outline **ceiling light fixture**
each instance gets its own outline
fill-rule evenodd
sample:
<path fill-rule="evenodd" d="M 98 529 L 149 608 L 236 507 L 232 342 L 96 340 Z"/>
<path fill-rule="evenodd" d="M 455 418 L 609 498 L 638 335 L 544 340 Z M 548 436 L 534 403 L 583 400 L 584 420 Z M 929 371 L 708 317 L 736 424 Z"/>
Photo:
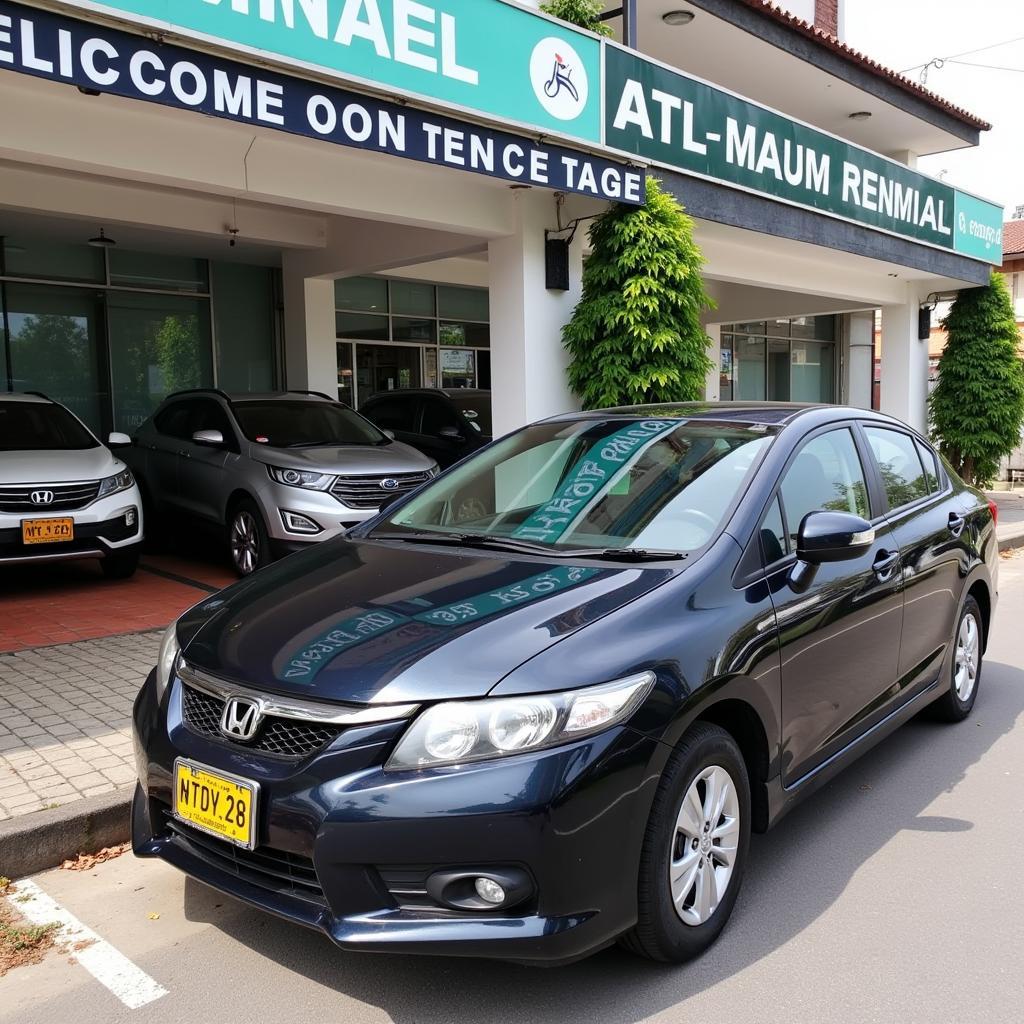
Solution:
<path fill-rule="evenodd" d="M 105 236 L 104 229 L 101 227 L 99 236 L 88 239 L 88 244 L 93 247 L 100 248 L 110 248 L 116 246 L 116 241 Z"/>
<path fill-rule="evenodd" d="M 869 111 L 857 111 L 848 115 L 850 120 L 861 121 L 867 120 L 872 117 L 872 113 Z"/>
<path fill-rule="evenodd" d="M 663 22 L 671 26 L 682 26 L 690 24 L 695 19 L 695 12 L 687 10 L 675 10 L 668 12 L 662 16 Z"/>

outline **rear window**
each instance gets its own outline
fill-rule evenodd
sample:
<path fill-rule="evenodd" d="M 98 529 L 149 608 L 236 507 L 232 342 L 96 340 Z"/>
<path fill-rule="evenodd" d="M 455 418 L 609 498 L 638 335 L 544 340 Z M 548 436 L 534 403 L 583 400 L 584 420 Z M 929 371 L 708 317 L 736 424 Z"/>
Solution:
<path fill-rule="evenodd" d="M 74 416 L 61 406 L 49 403 L 19 402 L 0 402 L 0 451 L 38 451 L 85 450 L 99 447 L 99 443 Z"/>
<path fill-rule="evenodd" d="M 390 439 L 368 420 L 342 404 L 317 401 L 264 400 L 235 402 L 233 410 L 244 435 L 251 441 L 275 447 L 308 447 L 385 445 L 390 443 Z"/>

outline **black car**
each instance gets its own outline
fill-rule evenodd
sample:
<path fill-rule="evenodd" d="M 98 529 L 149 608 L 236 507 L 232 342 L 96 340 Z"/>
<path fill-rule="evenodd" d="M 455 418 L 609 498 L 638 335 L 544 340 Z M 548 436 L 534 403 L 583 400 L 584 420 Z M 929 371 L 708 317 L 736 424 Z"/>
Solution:
<path fill-rule="evenodd" d="M 411 389 L 382 393 L 374 396 L 361 406 L 360 412 L 380 428 L 391 432 L 396 439 L 417 449 L 435 460 L 443 470 L 492 441 L 491 400 L 490 391 L 473 389 Z"/>
<path fill-rule="evenodd" d="M 535 424 L 502 439 L 343 537 L 279 563 L 195 607 L 171 627 L 133 710 L 139 778 L 133 805 L 134 852 L 162 858 L 230 895 L 325 933 L 347 949 L 496 957 L 531 962 L 567 962 L 617 941 L 657 961 L 685 961 L 713 943 L 731 913 L 746 865 L 750 832 L 770 828 L 790 808 L 924 707 L 948 721 L 963 720 L 975 703 L 996 593 L 997 555 L 993 507 L 952 473 L 924 438 L 892 419 L 861 410 L 793 405 L 716 404 L 623 409 L 565 416 Z"/>

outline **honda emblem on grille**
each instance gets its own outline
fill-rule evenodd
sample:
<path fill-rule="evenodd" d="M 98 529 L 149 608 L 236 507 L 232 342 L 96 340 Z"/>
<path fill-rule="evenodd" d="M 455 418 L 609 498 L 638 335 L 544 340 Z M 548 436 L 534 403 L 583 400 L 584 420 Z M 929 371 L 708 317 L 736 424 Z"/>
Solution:
<path fill-rule="evenodd" d="M 227 738 L 243 742 L 251 741 L 255 737 L 263 718 L 261 706 L 257 701 L 241 697 L 230 697 L 225 705 L 220 724 L 220 731 Z"/>
<path fill-rule="evenodd" d="M 55 496 L 53 490 L 36 490 L 30 493 L 30 499 L 34 505 L 50 505 L 54 500 Z"/>
<path fill-rule="evenodd" d="M 399 481 L 393 478 L 386 478 L 380 481 L 381 488 L 385 490 L 396 490 L 399 486 Z"/>

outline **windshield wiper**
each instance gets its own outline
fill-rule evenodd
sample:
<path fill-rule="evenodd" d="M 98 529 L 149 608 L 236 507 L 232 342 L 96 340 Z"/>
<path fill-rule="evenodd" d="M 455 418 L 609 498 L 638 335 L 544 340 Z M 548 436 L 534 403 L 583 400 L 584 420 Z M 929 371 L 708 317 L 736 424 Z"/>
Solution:
<path fill-rule="evenodd" d="M 456 547 L 472 547 L 486 549 L 511 551 L 559 559 L 583 558 L 609 561 L 638 562 L 674 560 L 686 559 L 687 553 L 675 551 L 632 548 L 595 548 L 561 549 L 514 539 L 477 535 L 419 532 L 370 534 L 373 539 L 392 540 Z"/>

